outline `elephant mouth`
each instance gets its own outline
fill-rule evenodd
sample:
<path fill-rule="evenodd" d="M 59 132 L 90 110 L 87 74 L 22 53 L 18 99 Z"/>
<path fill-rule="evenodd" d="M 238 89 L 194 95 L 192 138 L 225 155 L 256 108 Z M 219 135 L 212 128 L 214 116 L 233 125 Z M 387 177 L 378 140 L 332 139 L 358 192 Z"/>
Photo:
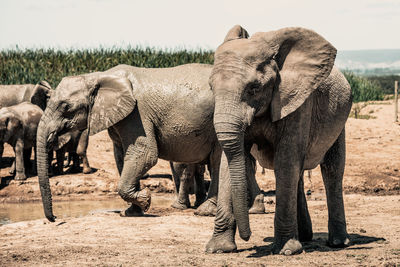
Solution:
<path fill-rule="evenodd" d="M 52 150 L 57 142 L 58 137 L 56 131 L 52 131 L 54 132 L 50 132 L 47 139 L 47 149 L 51 150 L 51 148 Z"/>

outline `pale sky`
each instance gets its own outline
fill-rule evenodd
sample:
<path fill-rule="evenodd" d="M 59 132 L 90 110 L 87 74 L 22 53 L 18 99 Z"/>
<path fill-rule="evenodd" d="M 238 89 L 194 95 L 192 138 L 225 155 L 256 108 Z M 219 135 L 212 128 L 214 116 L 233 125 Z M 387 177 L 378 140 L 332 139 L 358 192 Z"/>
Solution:
<path fill-rule="evenodd" d="M 290 26 L 299 26 L 312 29 L 319 33 L 332 43 L 339 50 L 377 49 L 400 48 L 400 0 L 301 0 L 248 0 L 244 1 L 228 0 L 140 0 L 18 0 L 0 0 L 0 49 L 11 48 L 17 45 L 21 48 L 68 48 L 125 46 L 129 45 L 134 46 L 138 45 L 162 48 L 194 48 L 214 49 L 221 43 L 229 29 L 236 24 L 240 24 L 251 34 L 260 31 L 268 31 Z"/>

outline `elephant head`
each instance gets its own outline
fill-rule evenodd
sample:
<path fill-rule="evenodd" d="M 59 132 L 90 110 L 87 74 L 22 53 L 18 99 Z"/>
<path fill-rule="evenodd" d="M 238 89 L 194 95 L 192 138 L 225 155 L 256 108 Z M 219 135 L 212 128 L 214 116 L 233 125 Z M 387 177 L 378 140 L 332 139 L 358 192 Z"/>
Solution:
<path fill-rule="evenodd" d="M 88 75 L 75 76 L 63 78 L 48 102 L 47 107 L 38 125 L 37 138 L 37 165 L 40 188 L 45 215 L 51 221 L 55 220 L 52 209 L 52 201 L 48 173 L 48 150 L 59 147 L 69 140 L 69 132 L 76 130 L 81 130 L 88 129 L 90 134 L 92 135 L 108 128 L 124 118 L 132 112 L 136 105 L 136 99 L 133 97 L 132 86 L 128 79 L 99 73 L 86 74 Z"/>
<path fill-rule="evenodd" d="M 254 34 L 251 38 L 247 38 L 247 32 L 238 25 L 230 30 L 224 42 L 216 50 L 213 70 L 210 79 L 210 85 L 213 91 L 215 100 L 214 124 L 218 139 L 227 158 L 231 180 L 231 190 L 233 206 L 233 212 L 238 225 L 239 233 L 242 239 L 248 240 L 251 235 L 247 208 L 247 187 L 246 180 L 244 139 L 245 131 L 252 123 L 255 117 L 268 121 L 272 124 L 284 118 L 301 106 L 304 102 L 329 75 L 333 66 L 336 54 L 336 49 L 322 37 L 313 31 L 301 28 L 286 28 L 275 31 Z"/>
<path fill-rule="evenodd" d="M 47 81 L 42 81 L 37 84 L 36 84 L 31 96 L 30 102 L 38 106 L 44 111 L 47 105 L 47 103 L 51 95 L 52 91 L 52 89 L 50 85 Z"/>

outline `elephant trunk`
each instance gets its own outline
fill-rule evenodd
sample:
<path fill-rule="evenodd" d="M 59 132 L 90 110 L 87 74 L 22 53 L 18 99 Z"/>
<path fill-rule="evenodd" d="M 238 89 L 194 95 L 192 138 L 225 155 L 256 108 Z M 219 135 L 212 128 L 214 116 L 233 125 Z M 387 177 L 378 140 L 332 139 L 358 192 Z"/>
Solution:
<path fill-rule="evenodd" d="M 38 126 L 37 135 L 37 169 L 41 194 L 44 211 L 46 217 L 49 221 L 54 222 L 56 217 L 53 215 L 52 204 L 52 197 L 49 180 L 48 167 L 48 147 L 47 140 L 49 136 L 49 131 L 46 126 L 46 122 L 49 121 L 45 114 L 40 121 Z"/>
<path fill-rule="evenodd" d="M 232 197 L 233 213 L 237 223 L 240 237 L 245 241 L 249 240 L 251 234 L 248 211 L 247 198 L 247 188 L 246 169 L 244 149 L 244 124 L 241 115 L 236 111 L 227 112 L 226 110 L 219 110 L 218 106 L 216 101 L 216 107 L 214 117 L 214 125 L 218 139 L 223 149 L 228 161 L 230 178 L 231 192 Z"/>

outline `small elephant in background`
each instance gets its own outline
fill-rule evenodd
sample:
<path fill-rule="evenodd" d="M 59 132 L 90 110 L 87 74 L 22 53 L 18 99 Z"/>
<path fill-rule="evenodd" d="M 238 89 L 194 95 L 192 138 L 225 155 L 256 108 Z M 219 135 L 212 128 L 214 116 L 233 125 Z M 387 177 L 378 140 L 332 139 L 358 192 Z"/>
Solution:
<path fill-rule="evenodd" d="M 172 205 L 173 208 L 179 209 L 183 210 L 191 207 L 189 196 L 193 191 L 196 196 L 194 207 L 200 206 L 206 199 L 206 190 L 204 180 L 205 165 L 200 163 L 190 164 L 171 162 L 170 163 L 173 179 L 175 184 L 175 188 L 176 198 Z"/>
<path fill-rule="evenodd" d="M 42 81 L 35 85 L 34 84 L 12 85 L 0 85 L 0 108 L 12 106 L 19 104 L 26 101 L 36 105 L 40 107 L 44 111 L 46 107 L 47 102 L 51 95 L 52 90 L 51 87 L 47 81 Z M 3 153 L 4 147 L 2 142 L 0 142 L 0 163 Z"/>
<path fill-rule="evenodd" d="M 43 112 L 41 108 L 28 102 L 24 102 L 17 105 L 6 107 L 0 109 L 0 142 L 2 143 L 6 142 L 13 147 L 15 154 L 15 167 L 16 171 L 15 176 L 15 180 L 24 180 L 27 178 L 26 173 L 26 169 L 30 164 L 30 160 L 32 148 L 35 148 L 35 162 L 36 160 L 36 134 L 38 125 Z M 31 171 L 35 174 L 35 171 L 36 161 Z"/>
<path fill-rule="evenodd" d="M 58 139 L 58 143 L 56 147 L 55 146 L 56 154 L 57 166 L 55 170 L 55 174 L 59 175 L 63 174 L 64 163 L 65 155 L 68 151 L 68 162 L 66 166 L 70 166 L 70 162 L 72 159 L 72 165 L 70 171 L 71 173 L 75 173 L 80 172 L 80 158 L 82 158 L 83 170 L 83 174 L 88 174 L 92 172 L 92 168 L 90 167 L 86 152 L 88 144 L 88 130 L 81 131 L 75 130 L 77 131 L 68 132 L 62 135 Z"/>

